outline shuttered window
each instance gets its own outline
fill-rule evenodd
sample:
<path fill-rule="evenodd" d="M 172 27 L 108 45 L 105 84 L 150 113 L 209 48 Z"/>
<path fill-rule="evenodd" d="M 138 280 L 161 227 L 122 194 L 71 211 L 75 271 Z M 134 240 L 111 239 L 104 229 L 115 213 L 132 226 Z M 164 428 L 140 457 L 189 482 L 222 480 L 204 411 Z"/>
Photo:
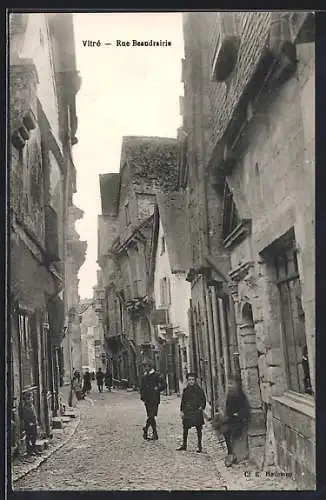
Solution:
<path fill-rule="evenodd" d="M 225 181 L 223 200 L 223 239 L 226 239 L 232 232 L 240 223 L 238 212 L 233 198 L 233 195 L 229 187 L 227 182 Z"/>
<path fill-rule="evenodd" d="M 166 277 L 165 277 L 161 279 L 160 284 L 161 301 L 161 305 L 165 305 L 166 306 L 171 304 L 171 288 L 170 279 Z"/>
<path fill-rule="evenodd" d="M 31 316 L 27 313 L 20 311 L 18 316 L 19 326 L 20 349 L 21 353 L 22 380 L 23 384 L 23 389 L 36 385 L 35 366 L 36 361 L 35 356 L 35 352 L 32 339 Z"/>
<path fill-rule="evenodd" d="M 55 262 L 60 261 L 59 241 L 58 226 L 58 217 L 56 212 L 50 205 L 44 206 L 45 216 L 45 237 L 46 251 L 48 259 Z"/>
<path fill-rule="evenodd" d="M 284 355 L 289 389 L 301 393 L 312 394 L 309 370 L 309 365 L 307 351 L 304 312 L 302 305 L 302 296 L 300 279 L 297 260 L 297 253 L 294 239 L 287 246 L 282 249 L 275 255 L 274 262 L 276 274 L 276 282 L 278 287 L 282 321 L 282 328 L 285 350 Z"/>

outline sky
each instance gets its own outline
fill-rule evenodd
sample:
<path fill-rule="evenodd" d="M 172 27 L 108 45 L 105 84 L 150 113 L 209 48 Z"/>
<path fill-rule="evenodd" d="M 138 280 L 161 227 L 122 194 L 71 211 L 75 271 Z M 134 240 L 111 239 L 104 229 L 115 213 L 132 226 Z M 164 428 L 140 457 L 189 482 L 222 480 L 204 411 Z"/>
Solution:
<path fill-rule="evenodd" d="M 97 217 L 101 212 L 99 181 L 99 174 L 119 171 L 121 144 L 123 135 L 138 135 L 176 137 L 177 128 L 181 125 L 181 118 L 179 114 L 179 96 L 184 94 L 181 82 L 181 61 L 183 54 L 182 13 L 79 13 L 74 15 L 74 23 L 77 65 L 82 78 L 82 85 L 77 95 L 78 143 L 73 149 L 74 162 L 77 170 L 77 192 L 74 196 L 74 204 L 84 211 L 83 219 L 76 222 L 76 228 L 80 235 L 81 240 L 87 240 L 88 246 L 86 260 L 79 273 L 79 294 L 82 298 L 93 297 L 93 288 L 96 284 L 97 254 Z M 116 40 L 129 41 L 135 40 L 171 40 L 171 47 L 116 46 Z M 101 47 L 84 45 L 86 40 L 101 42 Z"/>

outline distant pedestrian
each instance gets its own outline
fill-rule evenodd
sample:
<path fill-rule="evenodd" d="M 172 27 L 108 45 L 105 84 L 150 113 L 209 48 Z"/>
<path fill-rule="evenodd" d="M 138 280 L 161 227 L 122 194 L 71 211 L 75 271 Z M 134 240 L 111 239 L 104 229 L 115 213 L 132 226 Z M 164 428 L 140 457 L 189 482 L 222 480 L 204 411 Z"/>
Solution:
<path fill-rule="evenodd" d="M 99 368 L 96 374 L 96 379 L 99 392 L 103 392 L 104 374 L 101 368 Z"/>
<path fill-rule="evenodd" d="M 204 392 L 197 382 L 197 375 L 191 371 L 186 377 L 188 383 L 183 391 L 180 408 L 183 425 L 183 444 L 176 451 L 187 450 L 187 444 L 189 428 L 196 427 L 198 445 L 197 450 L 198 454 L 202 452 L 202 429 L 204 422 L 203 412 L 206 406 L 206 398 Z"/>
<path fill-rule="evenodd" d="M 144 371 L 141 379 L 140 392 L 140 397 L 145 405 L 147 416 L 147 420 L 145 425 L 143 428 L 143 437 L 146 441 L 148 438 L 148 431 L 149 427 L 152 427 L 153 435 L 153 440 L 158 440 L 158 435 L 155 417 L 157 417 L 159 404 L 160 404 L 160 392 L 165 389 L 165 380 L 153 369 L 151 361 L 146 361 L 143 363 Z"/>
<path fill-rule="evenodd" d="M 23 403 L 22 412 L 23 420 L 23 424 L 26 435 L 26 448 L 27 454 L 31 455 L 36 454 L 40 454 L 36 447 L 37 433 L 38 424 L 36 412 L 35 407 L 33 401 L 33 397 L 32 393 L 27 393 L 24 398 Z"/>
<path fill-rule="evenodd" d="M 112 383 L 112 375 L 109 369 L 107 369 L 105 375 L 105 385 L 108 390 L 111 391 Z"/>
<path fill-rule="evenodd" d="M 86 394 L 86 392 L 88 393 L 90 392 L 92 387 L 91 384 L 91 375 L 89 371 L 87 370 L 84 375 L 83 378 L 83 383 L 84 381 L 83 388 L 83 389 Z"/>
<path fill-rule="evenodd" d="M 96 375 L 94 370 L 91 375 L 91 380 L 95 381 Z"/>
<path fill-rule="evenodd" d="M 212 423 L 214 428 L 220 432 L 224 436 L 227 448 L 228 455 L 225 459 L 225 463 L 226 467 L 230 467 L 233 463 L 237 463 L 238 459 L 234 451 L 234 445 L 236 440 L 239 439 L 247 427 L 249 422 L 250 414 L 249 402 L 241 387 L 241 381 L 240 377 L 231 377 L 229 380 L 226 396 L 225 407 L 222 413 L 215 416 Z"/>
<path fill-rule="evenodd" d="M 76 370 L 74 373 L 71 384 L 72 393 L 71 395 L 71 399 L 69 399 L 69 406 L 75 406 L 73 403 L 73 394 L 75 394 L 77 400 L 79 400 L 84 399 L 85 395 L 82 387 L 81 380 L 81 376 L 80 372 Z"/>

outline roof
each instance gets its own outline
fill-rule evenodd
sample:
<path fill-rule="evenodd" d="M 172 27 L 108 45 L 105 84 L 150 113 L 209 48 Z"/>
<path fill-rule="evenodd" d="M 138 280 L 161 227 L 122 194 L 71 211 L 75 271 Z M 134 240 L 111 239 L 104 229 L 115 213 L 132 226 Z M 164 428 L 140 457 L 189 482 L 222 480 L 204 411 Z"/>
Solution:
<path fill-rule="evenodd" d="M 162 225 L 170 262 L 171 271 L 174 273 L 187 271 L 191 266 L 190 251 L 189 232 L 187 229 L 187 221 L 186 217 L 187 203 L 186 194 L 183 192 L 174 192 L 157 195 L 157 204 L 160 218 Z"/>
<path fill-rule="evenodd" d="M 120 173 L 109 173 L 107 174 L 100 174 L 99 176 L 101 199 L 102 215 L 116 215 L 118 210 L 119 195 L 120 187 Z"/>
<path fill-rule="evenodd" d="M 176 138 L 160 137 L 132 136 L 124 136 L 122 143 L 120 171 L 123 169 L 125 164 L 128 163 L 130 170 L 130 176 L 133 182 L 137 182 L 138 179 L 145 178 L 147 180 L 158 184 L 158 187 L 169 190 L 176 189 L 177 181 L 178 142 Z"/>

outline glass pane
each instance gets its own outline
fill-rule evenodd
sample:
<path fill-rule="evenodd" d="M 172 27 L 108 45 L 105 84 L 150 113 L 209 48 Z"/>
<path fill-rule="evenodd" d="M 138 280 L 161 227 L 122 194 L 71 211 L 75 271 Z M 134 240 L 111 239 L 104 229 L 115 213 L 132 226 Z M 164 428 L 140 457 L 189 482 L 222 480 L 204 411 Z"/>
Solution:
<path fill-rule="evenodd" d="M 298 366 L 298 370 L 299 378 L 298 382 L 299 384 L 300 392 L 305 392 L 304 377 L 304 373 L 301 365 L 302 365 L 303 350 L 306 344 L 305 325 L 304 318 L 304 314 L 302 306 L 301 297 L 301 288 L 299 280 L 294 280 L 289 283 L 289 288 L 291 295 L 292 310 L 294 335 L 295 339 L 296 349 L 296 362 Z"/>
<path fill-rule="evenodd" d="M 283 255 L 279 255 L 277 259 L 278 261 L 278 279 L 280 279 L 281 280 L 286 278 L 286 265 L 285 258 Z"/>
<path fill-rule="evenodd" d="M 289 388 L 295 391 L 299 392 L 299 386 L 297 364 L 297 358 L 296 349 L 293 326 L 291 297 L 287 283 L 283 283 L 280 287 L 280 293 L 282 312 L 283 326 L 285 339 L 286 351 L 286 358 L 287 368 L 289 383 Z"/>
<path fill-rule="evenodd" d="M 293 250 L 292 250 L 287 253 L 288 266 L 288 274 L 289 276 L 293 275 L 297 272 L 295 258 L 295 254 Z"/>

